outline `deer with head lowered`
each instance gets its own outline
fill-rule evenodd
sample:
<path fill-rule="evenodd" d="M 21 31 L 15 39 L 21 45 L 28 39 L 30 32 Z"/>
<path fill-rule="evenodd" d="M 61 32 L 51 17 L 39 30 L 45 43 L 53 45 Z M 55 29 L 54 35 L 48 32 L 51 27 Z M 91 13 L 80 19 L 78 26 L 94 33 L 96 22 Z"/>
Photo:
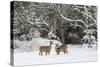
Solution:
<path fill-rule="evenodd" d="M 67 45 L 60 45 L 60 47 L 57 43 L 55 49 L 55 50 L 58 56 L 60 53 L 61 52 L 65 53 L 63 54 L 67 53 L 68 55 Z"/>
<path fill-rule="evenodd" d="M 39 55 L 41 55 L 42 56 L 44 52 L 46 54 L 44 55 L 49 55 L 51 50 L 52 44 L 54 42 L 50 41 L 49 44 L 49 46 L 40 46 L 39 51 Z"/>

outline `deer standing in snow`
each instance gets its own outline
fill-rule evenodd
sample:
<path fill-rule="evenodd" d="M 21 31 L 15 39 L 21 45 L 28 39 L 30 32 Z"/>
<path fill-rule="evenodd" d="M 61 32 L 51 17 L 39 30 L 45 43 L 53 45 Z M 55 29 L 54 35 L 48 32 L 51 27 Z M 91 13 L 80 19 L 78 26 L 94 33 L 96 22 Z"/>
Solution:
<path fill-rule="evenodd" d="M 55 49 L 55 50 L 58 56 L 60 53 L 60 52 L 64 52 L 64 54 L 67 53 L 68 55 L 67 46 L 65 45 L 60 45 L 60 47 L 57 43 Z"/>
<path fill-rule="evenodd" d="M 52 44 L 54 42 L 50 41 L 49 46 L 40 46 L 39 51 L 39 55 L 41 55 L 42 56 L 45 51 L 45 55 L 49 55 L 51 50 Z"/>

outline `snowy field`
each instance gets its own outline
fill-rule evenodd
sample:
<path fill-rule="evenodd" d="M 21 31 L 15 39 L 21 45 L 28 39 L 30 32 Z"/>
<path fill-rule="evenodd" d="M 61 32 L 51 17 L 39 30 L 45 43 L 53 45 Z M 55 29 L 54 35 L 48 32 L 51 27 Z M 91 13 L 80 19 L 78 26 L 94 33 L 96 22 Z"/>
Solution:
<path fill-rule="evenodd" d="M 47 55 L 39 56 L 38 52 L 39 53 L 38 51 L 36 52 L 37 51 L 33 52 L 32 51 L 30 52 L 16 53 L 14 55 L 14 65 L 16 66 L 27 65 L 31 65 L 44 64 L 48 64 L 61 63 L 65 63 L 80 62 L 84 62 L 93 61 L 97 61 L 97 49 L 96 48 L 92 48 L 82 47 L 82 48 L 79 46 L 69 46 L 69 50 L 68 48 L 69 53 L 64 55 L 62 52 L 60 55 L 56 55 L 55 50 L 54 52 L 54 48 L 52 48 L 50 55 L 45 56 Z"/>

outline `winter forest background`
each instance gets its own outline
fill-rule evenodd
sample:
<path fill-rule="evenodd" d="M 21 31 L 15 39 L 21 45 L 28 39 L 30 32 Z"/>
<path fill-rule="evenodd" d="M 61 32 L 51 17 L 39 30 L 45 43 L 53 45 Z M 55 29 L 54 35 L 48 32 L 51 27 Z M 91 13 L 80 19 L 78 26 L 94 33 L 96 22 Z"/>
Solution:
<path fill-rule="evenodd" d="M 33 44 L 33 40 L 34 40 L 34 44 L 36 41 L 34 39 L 39 38 L 50 40 L 55 40 L 60 42 L 66 45 L 68 44 L 77 45 L 83 45 L 83 44 L 87 45 L 96 44 L 97 42 L 97 7 L 95 6 L 89 5 L 82 5 L 64 4 L 60 4 L 48 3 L 26 2 L 20 2 L 16 1 L 12 3 L 11 10 L 11 29 L 12 35 L 11 40 L 12 38 L 13 44 L 12 43 L 11 48 L 15 48 L 14 49 L 22 47 L 23 43 L 27 43 L 26 44 L 24 47 L 28 44 L 32 41 Z M 18 42 L 21 42 L 21 44 L 19 43 Z M 17 45 L 16 43 L 17 42 Z M 35 46 L 34 47 L 35 49 Z"/>
<path fill-rule="evenodd" d="M 15 1 L 11 2 L 11 64 L 16 66 L 17 65 L 25 65 L 42 64 L 46 64 L 63 63 L 76 62 L 97 61 L 97 38 L 98 40 L 97 33 L 97 8 L 96 6 L 88 5 L 83 5 L 65 4 L 48 3 L 30 2 L 18 1 Z M 49 46 L 51 41 L 52 41 L 52 45 L 50 49 L 51 50 L 49 55 L 45 55 L 45 54 L 41 56 L 39 54 L 39 48 L 42 46 Z M 64 53 L 57 55 L 57 52 L 55 46 L 56 44 L 61 45 L 66 45 L 68 53 L 64 54 Z M 45 50 L 45 49 L 46 48 L 42 49 Z M 66 48 L 65 46 L 64 48 Z"/>

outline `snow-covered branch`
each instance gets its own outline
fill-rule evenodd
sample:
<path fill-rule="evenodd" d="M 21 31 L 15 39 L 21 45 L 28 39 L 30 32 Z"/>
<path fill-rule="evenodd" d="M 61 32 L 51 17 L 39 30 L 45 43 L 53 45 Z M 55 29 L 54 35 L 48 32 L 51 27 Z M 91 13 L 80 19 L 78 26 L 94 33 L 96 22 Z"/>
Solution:
<path fill-rule="evenodd" d="M 97 21 L 91 16 L 91 15 L 88 11 L 85 5 L 84 7 L 75 6 L 74 10 L 76 10 L 81 13 L 90 18 L 95 22 Z M 81 8 L 85 9 L 85 12 L 79 10 L 79 8 Z"/>
<path fill-rule="evenodd" d="M 38 30 L 44 30 L 48 32 L 50 31 L 44 28 L 41 29 Z"/>
<path fill-rule="evenodd" d="M 79 19 L 76 20 L 70 19 L 66 17 L 62 14 L 61 14 L 59 10 L 58 11 L 59 13 L 62 18 L 68 21 L 80 22 L 86 26 L 86 25 L 83 20 Z M 84 28 L 83 27 L 83 29 L 84 29 Z"/>
<path fill-rule="evenodd" d="M 84 12 L 80 12 L 90 18 L 95 22 L 97 21 L 92 17 L 92 16 L 87 13 Z"/>
<path fill-rule="evenodd" d="M 80 25 L 76 25 L 74 26 L 79 27 L 83 29 L 84 30 L 86 29 Z"/>
<path fill-rule="evenodd" d="M 64 19 L 68 21 L 76 21 L 77 22 L 78 21 L 83 22 L 81 19 L 77 20 L 70 19 L 64 16 L 60 13 L 60 16 Z"/>

